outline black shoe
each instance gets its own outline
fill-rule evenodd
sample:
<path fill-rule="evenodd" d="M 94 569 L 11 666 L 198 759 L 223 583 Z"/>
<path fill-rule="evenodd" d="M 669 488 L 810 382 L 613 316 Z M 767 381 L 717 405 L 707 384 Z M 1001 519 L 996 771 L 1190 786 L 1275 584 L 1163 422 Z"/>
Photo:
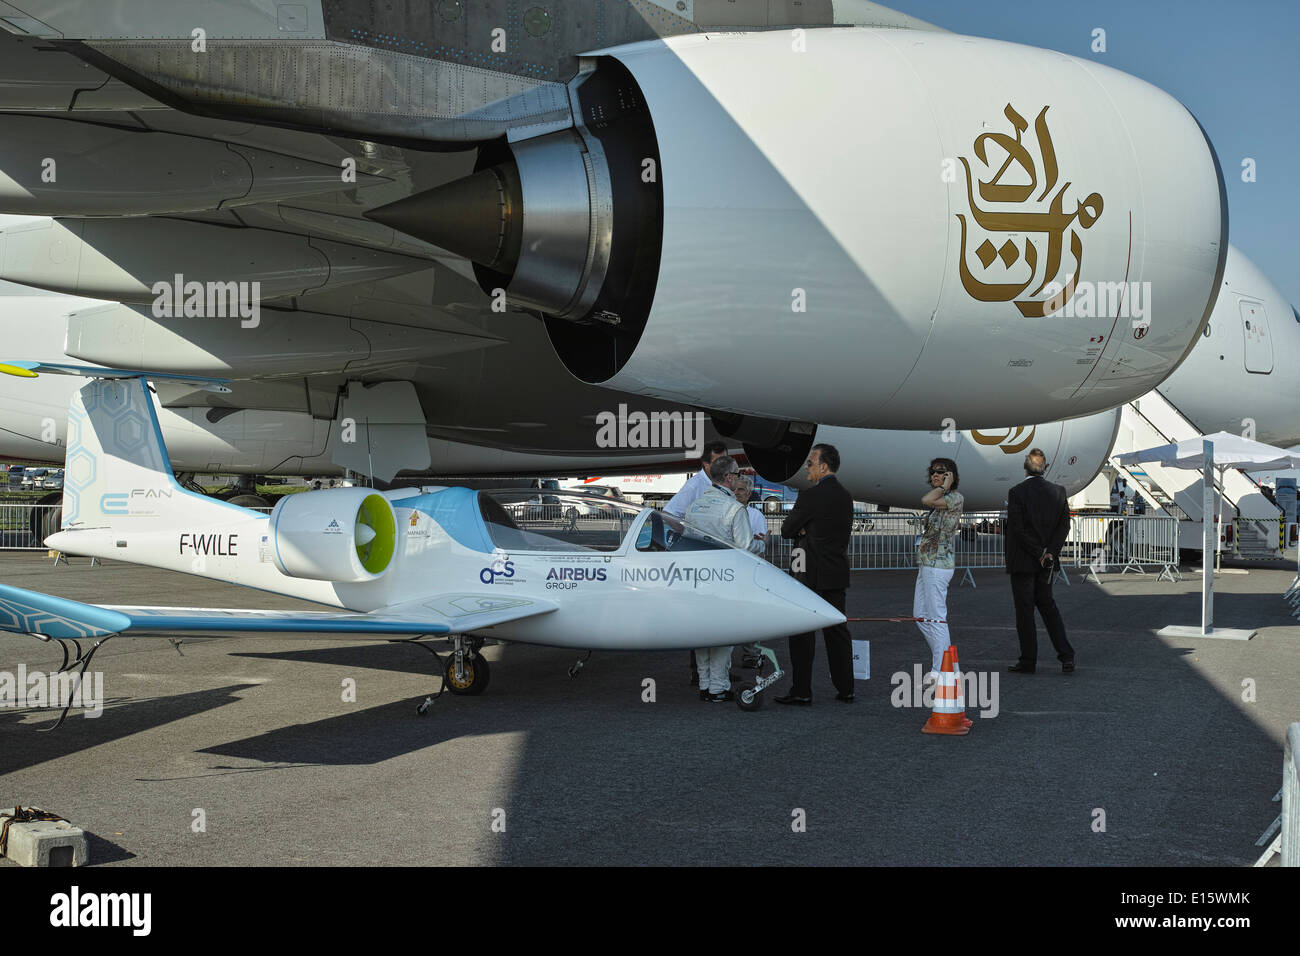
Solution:
<path fill-rule="evenodd" d="M 708 701 L 711 696 L 710 692 L 706 689 L 701 689 L 699 692 L 699 696 L 701 701 Z"/>
<path fill-rule="evenodd" d="M 856 696 L 851 693 L 849 694 L 837 694 L 835 698 L 838 701 L 846 703 L 852 703 Z"/>
<path fill-rule="evenodd" d="M 1062 662 L 1062 674 L 1072 674 L 1075 670 L 1075 659 L 1070 659 L 1070 660 Z"/>
<path fill-rule="evenodd" d="M 1018 663 L 1008 667 L 1008 671 L 1012 673 L 1018 673 L 1033 674 L 1036 670 L 1036 666 L 1028 666 Z"/>
<path fill-rule="evenodd" d="M 790 694 L 785 696 L 774 698 L 775 702 L 779 704 L 790 705 L 807 706 L 811 705 L 812 701 L 811 697 L 800 697 Z"/>
<path fill-rule="evenodd" d="M 710 694 L 706 699 L 711 702 L 725 702 L 732 701 L 736 698 L 733 692 L 729 690 L 714 694 Z"/>

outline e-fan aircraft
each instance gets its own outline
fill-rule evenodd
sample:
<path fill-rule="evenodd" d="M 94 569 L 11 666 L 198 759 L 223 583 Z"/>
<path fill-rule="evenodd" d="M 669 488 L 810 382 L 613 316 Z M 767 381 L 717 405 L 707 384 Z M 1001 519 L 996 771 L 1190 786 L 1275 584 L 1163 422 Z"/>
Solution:
<path fill-rule="evenodd" d="M 652 510 L 581 498 L 561 507 L 452 487 L 377 492 L 362 488 L 309 491 L 284 497 L 269 516 L 187 491 L 176 483 L 161 437 L 152 397 L 141 373 L 12 363 L 29 371 L 99 375 L 76 392 L 69 411 L 70 438 L 62 529 L 46 540 L 56 550 L 189 573 L 333 606 L 341 611 L 289 612 L 228 609 L 91 605 L 0 584 L 0 629 L 50 640 L 97 639 L 93 647 L 74 661 L 85 669 L 96 648 L 112 636 L 224 631 L 297 632 L 376 637 L 441 635 L 453 640 L 442 687 L 458 694 L 480 694 L 488 682 L 488 663 L 479 653 L 483 634 L 509 641 L 594 650 L 652 650 L 713 646 L 781 637 L 843 622 L 845 616 L 792 578 L 749 552 L 708 538 Z M 714 622 L 705 637 L 698 630 L 704 615 Z M 191 379 L 199 387 L 221 386 Z"/>

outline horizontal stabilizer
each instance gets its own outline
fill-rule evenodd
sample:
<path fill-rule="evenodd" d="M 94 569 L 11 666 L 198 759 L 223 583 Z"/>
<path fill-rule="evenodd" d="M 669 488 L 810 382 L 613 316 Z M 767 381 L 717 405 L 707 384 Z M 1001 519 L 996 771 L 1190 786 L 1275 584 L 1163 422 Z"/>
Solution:
<path fill-rule="evenodd" d="M 167 380 L 189 385 L 201 390 L 229 394 L 228 380 L 208 377 L 143 370 L 133 370 L 104 367 L 29 361 L 16 361 L 0 362 L 0 372 L 20 377 L 38 377 L 39 373 L 78 376 L 109 380 L 143 378 L 153 380 Z"/>
<path fill-rule="evenodd" d="M 269 632 L 368 635 L 406 635 L 463 633 L 555 610 L 555 603 L 538 599 L 516 599 L 477 594 L 450 594 L 414 601 L 367 613 L 347 611 L 286 611 L 168 607 L 103 606 L 86 604 L 7 585 L 0 585 L 0 630 L 57 638 L 90 638 L 121 634 L 147 636 L 152 633 L 235 632 Z"/>

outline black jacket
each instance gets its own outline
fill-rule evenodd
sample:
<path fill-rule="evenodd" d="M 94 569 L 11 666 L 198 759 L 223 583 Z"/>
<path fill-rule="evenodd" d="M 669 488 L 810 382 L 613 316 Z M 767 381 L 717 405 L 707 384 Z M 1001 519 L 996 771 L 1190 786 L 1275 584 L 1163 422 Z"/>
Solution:
<path fill-rule="evenodd" d="M 849 565 L 847 552 L 853 524 L 853 498 L 833 475 L 828 475 L 814 486 L 800 493 L 791 512 L 782 523 L 781 536 L 795 540 L 795 548 L 803 547 L 805 554 L 805 571 L 794 575 L 810 589 L 823 591 L 845 589 L 849 583 Z M 802 538 L 799 531 L 806 531 Z"/>
<path fill-rule="evenodd" d="M 1004 530 L 1004 549 L 1007 573 L 1036 573 L 1044 569 L 1039 560 L 1045 550 L 1053 555 L 1054 560 L 1059 562 L 1059 554 L 1069 533 L 1070 517 L 1066 492 L 1063 486 L 1051 482 L 1040 476 L 1031 476 L 1012 488 L 1008 492 L 1007 518 Z"/>

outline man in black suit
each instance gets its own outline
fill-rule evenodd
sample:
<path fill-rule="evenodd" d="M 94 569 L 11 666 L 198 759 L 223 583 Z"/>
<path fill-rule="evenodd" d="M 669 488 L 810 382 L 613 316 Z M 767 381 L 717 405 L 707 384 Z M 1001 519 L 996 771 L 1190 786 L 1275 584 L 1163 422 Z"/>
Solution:
<path fill-rule="evenodd" d="M 1065 488 L 1045 479 L 1046 462 L 1043 451 L 1034 447 L 1023 462 L 1027 478 L 1009 491 L 1004 536 L 1005 565 L 1011 579 L 1020 649 L 1019 662 L 1008 669 L 1015 673 L 1032 673 L 1036 670 L 1037 642 L 1035 606 L 1042 617 L 1065 674 L 1075 670 L 1075 652 L 1067 640 L 1061 615 L 1052 595 L 1052 578 L 1070 527 L 1070 518 Z"/>
<path fill-rule="evenodd" d="M 795 540 L 791 568 L 796 578 L 843 614 L 846 606 L 846 591 L 849 581 L 848 547 L 853 524 L 853 500 L 835 476 L 841 460 L 838 451 L 829 444 L 813 445 L 806 463 L 807 475 L 812 487 L 800 493 L 792 510 L 782 525 L 781 536 Z M 849 704 L 854 698 L 851 641 L 847 624 L 840 624 L 823 630 L 830 673 L 837 692 L 836 699 Z M 775 698 L 777 703 L 792 705 L 811 705 L 812 666 L 815 656 L 815 631 L 789 638 L 792 682 L 787 696 Z"/>

